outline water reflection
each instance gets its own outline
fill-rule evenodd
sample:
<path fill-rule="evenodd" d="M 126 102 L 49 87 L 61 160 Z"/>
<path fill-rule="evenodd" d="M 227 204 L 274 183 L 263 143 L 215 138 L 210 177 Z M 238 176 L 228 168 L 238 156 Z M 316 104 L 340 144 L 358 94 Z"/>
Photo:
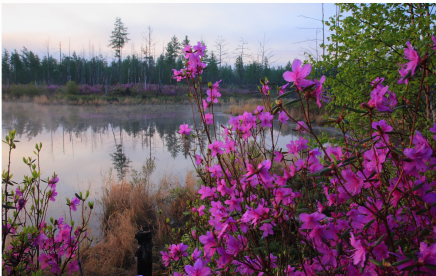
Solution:
<path fill-rule="evenodd" d="M 157 178 L 163 174 L 169 172 L 184 178 L 188 170 L 192 171 L 193 167 L 178 131 L 180 124 L 194 125 L 190 106 L 115 106 L 111 105 L 98 107 L 94 106 L 45 106 L 27 103 L 2 103 L 2 139 L 7 131 L 16 129 L 18 138 L 21 142 L 12 157 L 12 167 L 14 175 L 16 181 L 22 179 L 23 175 L 28 173 L 28 169 L 22 162 L 22 156 L 28 157 L 33 153 L 35 143 L 43 142 L 43 149 L 41 155 L 42 172 L 44 177 L 50 176 L 55 170 L 61 179 L 58 191 L 62 197 L 74 195 L 75 192 L 91 189 L 91 195 L 98 199 L 101 192 L 102 184 L 102 176 L 113 166 L 120 180 L 129 174 L 129 169 L 141 167 L 147 159 L 154 159 L 156 166 L 154 177 Z M 279 130 L 278 123 L 274 123 L 276 136 L 280 130 L 279 147 L 286 149 L 285 145 L 291 140 L 299 138 L 294 133 L 295 125 L 291 124 L 285 125 Z M 229 116 L 221 113 L 217 106 L 218 113 L 215 117 L 216 129 L 221 129 L 220 125 L 228 125 Z M 7 165 L 7 156 L 2 154 L 3 170 Z M 6 152 L 4 144 L 2 150 Z"/>

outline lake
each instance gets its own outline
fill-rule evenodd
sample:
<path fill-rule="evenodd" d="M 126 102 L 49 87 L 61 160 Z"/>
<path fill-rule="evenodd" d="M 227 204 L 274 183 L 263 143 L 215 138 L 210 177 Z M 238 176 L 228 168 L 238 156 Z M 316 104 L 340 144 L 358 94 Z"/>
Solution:
<path fill-rule="evenodd" d="M 23 163 L 22 157 L 34 157 L 33 151 L 36 143 L 42 142 L 43 146 L 40 158 L 42 177 L 46 178 L 56 172 L 60 179 L 58 187 L 58 200 L 51 205 L 50 216 L 57 217 L 68 212 L 65 197 L 73 198 L 75 192 L 90 190 L 90 199 L 99 200 L 110 171 L 112 171 L 111 177 L 120 179 L 129 177 L 129 172 L 133 169 L 140 171 L 146 160 L 150 158 L 154 160 L 156 168 L 152 179 L 156 182 L 162 176 L 169 173 L 184 179 L 188 171 L 193 170 L 193 165 L 185 150 L 181 136 L 178 132 L 180 124 L 194 125 L 191 107 L 186 105 L 177 105 L 159 106 L 155 105 L 129 106 L 108 105 L 104 106 L 69 106 L 39 105 L 31 103 L 22 103 L 2 102 L 2 141 L 9 130 L 17 129 L 17 149 L 12 151 L 11 168 L 15 182 L 21 182 L 25 174 L 29 174 L 29 168 Z M 287 150 L 285 145 L 291 140 L 298 139 L 298 132 L 294 132 L 295 124 L 288 123 L 280 129 L 281 135 L 277 144 Z M 217 106 L 215 120 L 217 129 L 222 125 L 228 125 L 229 115 L 222 113 L 227 108 Z M 2 169 L 7 169 L 8 147 L 2 142 Z M 333 129 L 316 128 L 318 132 L 327 131 L 336 136 L 338 132 Z M 277 120 L 274 121 L 276 136 L 279 130 Z"/>

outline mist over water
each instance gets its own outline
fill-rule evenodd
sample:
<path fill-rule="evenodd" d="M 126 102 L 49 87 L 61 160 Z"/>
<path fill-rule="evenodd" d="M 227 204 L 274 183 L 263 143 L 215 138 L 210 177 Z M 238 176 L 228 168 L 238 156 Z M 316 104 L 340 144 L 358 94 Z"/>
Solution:
<path fill-rule="evenodd" d="M 40 158 L 42 177 L 47 178 L 56 172 L 60 179 L 57 190 L 59 194 L 50 211 L 49 216 L 58 217 L 68 212 L 65 197 L 73 198 L 76 192 L 90 190 L 90 200 L 98 200 L 102 193 L 105 181 L 112 170 L 111 177 L 121 179 L 129 176 L 129 172 L 133 169 L 140 171 L 146 160 L 150 158 L 155 161 L 156 169 L 153 175 L 153 180 L 156 184 L 160 176 L 170 173 L 184 179 L 188 171 L 194 168 L 184 146 L 182 138 L 178 132 L 180 124 L 189 124 L 192 129 L 194 125 L 191 107 L 187 105 L 178 105 L 158 106 L 154 105 L 128 106 L 69 106 L 39 105 L 31 103 L 14 103 L 8 102 L 2 104 L 2 140 L 9 130 L 17 129 L 17 149 L 12 151 L 11 166 L 14 180 L 20 183 L 24 175 L 29 174 L 29 169 L 22 161 L 23 157 L 34 157 L 33 151 L 36 143 L 42 142 L 43 146 Z M 281 127 L 278 146 L 287 151 L 285 144 L 292 140 L 298 139 L 298 132 L 293 131 L 295 124 L 288 124 Z M 222 130 L 221 125 L 228 126 L 229 116 L 221 112 L 225 107 L 216 106 L 215 127 Z M 7 169 L 8 147 L 2 142 L 2 170 Z M 278 122 L 274 121 L 275 138 L 279 132 Z M 196 115 L 196 124 L 200 118 Z"/>

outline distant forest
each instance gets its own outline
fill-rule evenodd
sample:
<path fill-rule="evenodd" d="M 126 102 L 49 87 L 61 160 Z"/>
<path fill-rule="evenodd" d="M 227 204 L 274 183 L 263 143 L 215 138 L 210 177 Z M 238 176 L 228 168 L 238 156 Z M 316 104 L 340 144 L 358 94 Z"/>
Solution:
<path fill-rule="evenodd" d="M 85 50 L 80 54 L 74 52 L 70 54 L 59 51 L 59 56 L 50 55 L 50 49 L 47 44 L 47 52 L 42 58 L 24 46 L 20 51 L 15 50 L 11 53 L 4 49 L 2 53 L 2 85 L 17 84 L 26 84 L 30 83 L 52 85 L 50 84 L 63 85 L 70 79 L 78 84 L 97 85 L 111 85 L 120 83 L 142 83 L 146 80 L 147 84 L 175 84 L 176 80 L 172 79 L 173 69 L 182 69 L 184 62 L 183 47 L 190 42 L 187 36 L 181 41 L 174 35 L 164 49 L 163 53 L 157 56 L 155 54 L 155 44 L 151 38 L 152 30 L 150 26 L 144 35 L 147 46 L 141 48 L 140 53 L 130 52 L 124 47 L 121 51 L 121 74 L 119 68 L 120 64 L 118 57 L 104 55 L 96 53 L 94 46 L 90 45 L 87 54 Z M 214 82 L 223 79 L 221 86 L 227 87 L 231 85 L 247 88 L 253 88 L 259 86 L 259 79 L 265 77 L 279 85 L 284 84 L 282 74 L 286 71 L 291 69 L 291 60 L 284 66 L 270 66 L 269 59 L 272 55 L 270 50 L 265 50 L 265 44 L 260 44 L 260 54 L 254 57 L 247 55 L 247 42 L 241 39 L 237 54 L 230 55 L 226 40 L 219 36 L 214 45 L 209 45 L 203 62 L 208 66 L 203 75 L 203 80 Z M 231 65 L 223 62 L 224 58 L 236 56 L 235 63 Z"/>

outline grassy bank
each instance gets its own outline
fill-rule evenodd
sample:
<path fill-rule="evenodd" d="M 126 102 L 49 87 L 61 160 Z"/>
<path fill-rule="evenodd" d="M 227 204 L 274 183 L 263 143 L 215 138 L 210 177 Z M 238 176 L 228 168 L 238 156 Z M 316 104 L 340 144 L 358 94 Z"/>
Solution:
<path fill-rule="evenodd" d="M 163 85 L 160 89 L 158 85 L 150 84 L 145 89 L 143 84 L 135 84 L 108 86 L 106 96 L 106 87 L 98 85 L 93 86 L 70 83 L 64 86 L 51 85 L 49 86 L 29 84 L 25 85 L 2 85 L 2 101 L 34 102 L 39 104 L 74 105 L 106 105 L 110 104 L 119 105 L 152 104 L 189 104 L 189 98 L 185 95 L 189 92 L 189 88 L 185 85 Z M 260 94 L 255 94 L 251 91 L 232 86 L 220 89 L 222 96 L 221 104 L 229 102 L 232 97 L 237 99 L 246 100 L 255 97 L 260 97 Z M 207 91 L 207 86 L 204 86 L 203 92 Z"/>
<path fill-rule="evenodd" d="M 164 245 L 173 242 L 174 234 L 172 228 L 177 233 L 180 228 L 182 233 L 187 219 L 183 214 L 187 206 L 187 200 L 195 199 L 197 192 L 197 180 L 193 172 L 188 173 L 184 181 L 173 175 L 169 174 L 163 176 L 155 184 L 150 179 L 152 163 L 144 166 L 141 172 L 133 171 L 130 180 L 117 181 L 109 177 L 106 181 L 103 195 L 101 199 L 102 213 L 100 218 L 102 237 L 93 245 L 88 247 L 83 253 L 83 270 L 86 275 L 136 275 L 136 260 L 134 255 L 137 249 L 137 243 L 135 236 L 137 230 L 144 229 L 152 231 L 153 237 L 153 270 L 158 276 L 165 271 L 161 264 L 161 256 L 160 251 L 164 250 Z"/>

